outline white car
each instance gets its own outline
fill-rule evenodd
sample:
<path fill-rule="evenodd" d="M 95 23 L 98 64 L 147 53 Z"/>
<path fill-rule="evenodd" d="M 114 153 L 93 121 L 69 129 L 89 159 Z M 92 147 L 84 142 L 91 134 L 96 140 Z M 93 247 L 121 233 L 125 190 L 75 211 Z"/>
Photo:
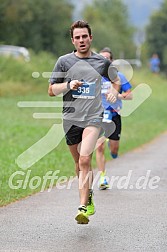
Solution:
<path fill-rule="evenodd" d="M 24 47 L 9 45 L 0 45 L 0 56 L 3 55 L 7 56 L 11 56 L 15 58 L 23 58 L 26 62 L 30 61 L 30 58 L 29 51 Z"/>

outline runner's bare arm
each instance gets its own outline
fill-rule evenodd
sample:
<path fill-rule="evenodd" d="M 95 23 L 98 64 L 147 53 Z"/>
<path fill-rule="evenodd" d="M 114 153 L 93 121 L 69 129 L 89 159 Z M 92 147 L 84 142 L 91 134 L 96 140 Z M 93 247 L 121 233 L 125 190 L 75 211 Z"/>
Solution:
<path fill-rule="evenodd" d="M 108 93 L 106 95 L 107 102 L 108 100 L 111 104 L 112 103 L 116 102 L 116 100 L 118 96 L 120 88 L 121 83 L 120 82 L 120 78 L 117 76 L 112 83 L 111 88 L 110 88 Z"/>
<path fill-rule="evenodd" d="M 125 92 L 121 94 L 119 92 L 118 96 L 118 99 L 121 100 L 132 100 L 133 99 L 133 95 L 130 89 Z"/>
<path fill-rule="evenodd" d="M 59 83 L 53 84 L 50 83 L 48 90 L 49 97 L 50 96 L 56 96 L 66 91 L 71 90 L 77 90 L 77 88 L 83 84 L 83 82 L 76 80 L 71 80 L 73 81 L 63 83 Z"/>

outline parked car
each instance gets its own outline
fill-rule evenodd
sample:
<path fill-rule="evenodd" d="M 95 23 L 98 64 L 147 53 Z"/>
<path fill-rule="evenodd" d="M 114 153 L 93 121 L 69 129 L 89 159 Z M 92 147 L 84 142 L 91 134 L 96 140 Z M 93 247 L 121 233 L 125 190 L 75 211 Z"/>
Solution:
<path fill-rule="evenodd" d="M 2 55 L 7 56 L 11 56 L 15 58 L 23 58 L 26 62 L 30 61 L 30 55 L 28 49 L 27 49 L 24 47 L 9 45 L 0 45 L 0 56 Z"/>

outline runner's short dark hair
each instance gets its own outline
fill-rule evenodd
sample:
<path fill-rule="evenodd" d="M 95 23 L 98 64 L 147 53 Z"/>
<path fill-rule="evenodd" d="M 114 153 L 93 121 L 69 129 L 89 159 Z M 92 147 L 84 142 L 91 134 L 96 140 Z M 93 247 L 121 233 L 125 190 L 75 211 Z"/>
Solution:
<path fill-rule="evenodd" d="M 106 52 L 110 53 L 110 57 L 111 61 L 113 58 L 113 54 L 110 48 L 108 47 L 104 47 L 104 48 L 100 50 L 100 54 L 102 52 Z"/>
<path fill-rule="evenodd" d="M 87 28 L 88 30 L 89 35 L 91 35 L 91 29 L 88 23 L 89 22 L 87 22 L 83 20 L 77 20 L 79 21 L 75 21 L 71 26 L 70 31 L 71 38 L 73 38 L 73 32 L 75 28 Z"/>

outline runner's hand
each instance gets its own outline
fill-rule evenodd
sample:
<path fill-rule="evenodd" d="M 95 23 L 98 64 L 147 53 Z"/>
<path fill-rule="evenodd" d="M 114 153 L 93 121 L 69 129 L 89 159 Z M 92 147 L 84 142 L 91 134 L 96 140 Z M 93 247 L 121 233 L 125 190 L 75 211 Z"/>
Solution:
<path fill-rule="evenodd" d="M 73 90 L 77 90 L 79 86 L 82 86 L 83 82 L 81 81 L 76 80 L 72 80 L 70 83 L 70 89 Z"/>
<path fill-rule="evenodd" d="M 111 93 L 107 93 L 106 96 L 106 100 L 110 102 L 111 103 L 115 103 L 116 101 L 116 96 Z"/>

